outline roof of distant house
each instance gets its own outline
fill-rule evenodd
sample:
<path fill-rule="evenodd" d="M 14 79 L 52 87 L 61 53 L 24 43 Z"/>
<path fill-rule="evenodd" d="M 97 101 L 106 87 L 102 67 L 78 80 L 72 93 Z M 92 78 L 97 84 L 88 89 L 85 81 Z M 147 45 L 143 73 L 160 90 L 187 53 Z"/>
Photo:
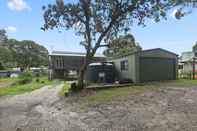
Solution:
<path fill-rule="evenodd" d="M 85 57 L 86 55 L 86 53 L 76 52 L 60 51 L 51 51 L 53 52 L 48 55 L 53 56 L 74 56 Z M 106 57 L 102 54 L 95 54 L 94 57 Z"/>
<path fill-rule="evenodd" d="M 181 61 L 182 63 L 187 62 L 192 62 L 195 57 L 196 60 L 196 57 L 194 53 L 195 52 L 189 51 L 187 52 L 183 52 L 181 55 Z"/>

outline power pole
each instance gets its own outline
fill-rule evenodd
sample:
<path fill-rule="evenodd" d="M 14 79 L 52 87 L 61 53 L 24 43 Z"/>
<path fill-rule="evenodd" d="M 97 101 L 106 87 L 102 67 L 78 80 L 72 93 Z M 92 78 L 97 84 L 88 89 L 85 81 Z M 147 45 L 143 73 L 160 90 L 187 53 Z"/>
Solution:
<path fill-rule="evenodd" d="M 195 57 L 193 57 L 193 62 L 192 60 L 193 68 L 193 79 L 195 79 Z"/>

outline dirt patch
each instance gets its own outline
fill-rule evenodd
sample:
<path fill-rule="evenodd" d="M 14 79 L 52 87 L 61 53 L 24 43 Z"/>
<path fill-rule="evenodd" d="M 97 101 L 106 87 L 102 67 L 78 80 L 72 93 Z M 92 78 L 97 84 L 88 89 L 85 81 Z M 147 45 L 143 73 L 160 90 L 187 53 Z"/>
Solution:
<path fill-rule="evenodd" d="M 157 130 L 164 131 L 178 131 L 193 130 L 197 130 L 197 97 L 197 88 L 160 88 L 162 89 L 151 91 L 147 91 L 139 95 L 134 95 L 130 96 L 125 99 L 120 99 L 118 98 L 112 101 L 94 104 L 85 109 L 84 111 L 78 112 L 78 117 L 88 128 L 86 129 L 95 130 L 118 130 L 116 131 L 122 130 L 129 131 L 127 130 L 136 131 L 159 131 Z"/>
<path fill-rule="evenodd" d="M 130 95 L 122 99 L 116 98 L 111 101 L 101 102 L 93 104 L 87 104 L 77 99 L 73 97 L 67 98 L 62 98 L 57 95 L 63 85 L 59 85 L 53 88 L 45 87 L 30 93 L 25 94 L 12 97 L 5 97 L 0 99 L 0 131 L 68 131 L 82 131 L 80 130 L 89 131 L 107 130 L 120 131 L 174 131 L 197 130 L 197 87 L 187 88 L 188 87 L 175 88 L 167 87 L 156 90 L 147 90 L 143 93 L 136 95 Z M 80 106 L 83 104 L 87 106 Z"/>

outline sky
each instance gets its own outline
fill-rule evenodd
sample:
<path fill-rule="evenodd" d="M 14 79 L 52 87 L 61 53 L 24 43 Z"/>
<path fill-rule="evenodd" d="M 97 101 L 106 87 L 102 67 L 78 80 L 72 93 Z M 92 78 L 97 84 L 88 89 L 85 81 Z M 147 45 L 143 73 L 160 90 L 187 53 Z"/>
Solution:
<path fill-rule="evenodd" d="M 63 51 L 84 52 L 84 48 L 78 44 L 81 40 L 77 35 L 76 37 L 73 31 L 62 31 L 61 33 L 56 30 L 50 30 L 45 32 L 40 29 L 44 23 L 43 19 L 43 15 L 42 6 L 50 3 L 54 3 L 56 0 L 0 0 L 0 29 L 6 29 L 9 38 L 13 38 L 19 40 L 32 40 L 46 47 L 49 51 L 56 50 Z M 173 10 L 168 13 L 168 20 L 164 20 L 158 23 L 154 23 L 153 21 L 149 21 L 145 24 L 148 26 L 144 27 L 138 26 L 134 24 L 131 28 L 132 28 L 131 32 L 134 36 L 137 42 L 139 42 L 143 49 L 160 48 L 166 49 L 175 53 L 179 54 L 186 51 L 191 51 L 193 45 L 197 39 L 197 10 L 193 10 L 192 14 L 186 16 L 180 20 L 176 20 L 173 16 Z M 99 49 L 97 53 L 102 53 L 103 49 Z M 72 2 L 76 0 L 64 0 L 68 2 Z"/>

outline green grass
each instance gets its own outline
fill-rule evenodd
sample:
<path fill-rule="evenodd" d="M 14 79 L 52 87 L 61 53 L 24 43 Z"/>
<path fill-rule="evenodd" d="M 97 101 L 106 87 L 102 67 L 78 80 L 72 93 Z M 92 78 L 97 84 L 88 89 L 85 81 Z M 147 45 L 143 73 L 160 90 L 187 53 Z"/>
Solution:
<path fill-rule="evenodd" d="M 193 85 L 197 85 L 197 80 L 191 80 L 183 79 L 179 79 L 181 80 L 172 81 L 172 84 L 174 81 L 174 84 L 181 85 L 187 85 L 185 86 L 190 85 L 192 86 Z"/>
<path fill-rule="evenodd" d="M 64 82 L 64 84 L 63 88 L 59 91 L 59 95 L 61 96 L 65 96 L 63 95 L 68 92 L 70 87 L 70 86 L 71 85 L 66 82 Z"/>
<path fill-rule="evenodd" d="M 156 86 L 166 86 L 181 87 L 189 87 L 196 86 L 197 84 L 197 80 L 184 79 L 181 79 L 177 80 L 169 81 L 159 82 L 149 83 L 147 84 L 152 84 Z"/>
<path fill-rule="evenodd" d="M 167 87 L 189 87 L 196 86 L 197 84 L 197 80 L 191 80 L 182 79 L 173 81 L 160 82 L 156 82 L 144 84 L 143 86 L 133 86 L 117 88 L 113 88 L 98 90 L 92 95 L 84 97 L 83 99 L 90 103 L 100 102 L 113 100 L 115 98 L 121 99 L 122 98 L 126 98 L 130 95 L 137 95 L 141 93 L 143 93 L 147 91 L 156 90 Z"/>
<path fill-rule="evenodd" d="M 16 78 L 0 78 L 0 84 L 7 82 L 13 81 L 18 79 Z"/>
<path fill-rule="evenodd" d="M 30 92 L 34 90 L 38 89 L 46 85 L 50 85 L 54 83 L 54 81 L 48 81 L 47 77 L 40 77 L 40 82 L 36 82 L 36 81 L 34 78 L 33 81 L 27 84 L 22 84 L 24 85 L 19 84 L 18 85 L 16 81 L 16 83 L 11 85 L 12 86 L 0 88 L 0 96 L 11 95 L 22 94 L 20 93 Z M 14 79 L 9 79 L 5 80 L 7 79 L 3 80 L 1 78 L 1 82 L 4 81 L 4 82 L 7 81 L 13 81 L 13 80 L 17 81 L 16 78 Z M 43 84 L 42 82 L 43 80 Z"/>
<path fill-rule="evenodd" d="M 155 91 L 159 89 L 169 87 L 167 88 L 174 87 L 189 87 L 196 86 L 197 84 L 197 80 L 191 80 L 182 79 L 178 80 L 170 81 L 156 82 L 146 83 L 140 84 L 143 86 L 136 86 L 118 87 L 101 89 L 92 91 L 92 93 L 87 92 L 86 93 L 85 91 L 86 95 L 80 97 L 80 101 L 83 103 L 95 103 L 99 102 L 110 101 L 114 99 L 124 99 L 131 95 L 138 95 L 147 91 Z M 64 96 L 65 92 L 68 92 L 70 86 L 66 81 L 63 87 L 59 93 L 60 96 Z M 85 92 L 81 93 L 84 94 L 84 93 Z M 75 98 L 70 98 L 73 99 Z M 91 90 L 89 91 L 91 92 Z"/>
<path fill-rule="evenodd" d="M 84 97 L 85 100 L 89 103 L 91 103 L 100 102 L 114 100 L 112 99 L 117 98 L 119 99 L 128 97 L 130 95 L 136 95 L 144 92 L 150 90 L 155 90 L 158 88 L 154 86 L 130 86 L 128 87 L 112 88 L 99 90 L 95 92 L 95 94 L 88 96 Z"/>

